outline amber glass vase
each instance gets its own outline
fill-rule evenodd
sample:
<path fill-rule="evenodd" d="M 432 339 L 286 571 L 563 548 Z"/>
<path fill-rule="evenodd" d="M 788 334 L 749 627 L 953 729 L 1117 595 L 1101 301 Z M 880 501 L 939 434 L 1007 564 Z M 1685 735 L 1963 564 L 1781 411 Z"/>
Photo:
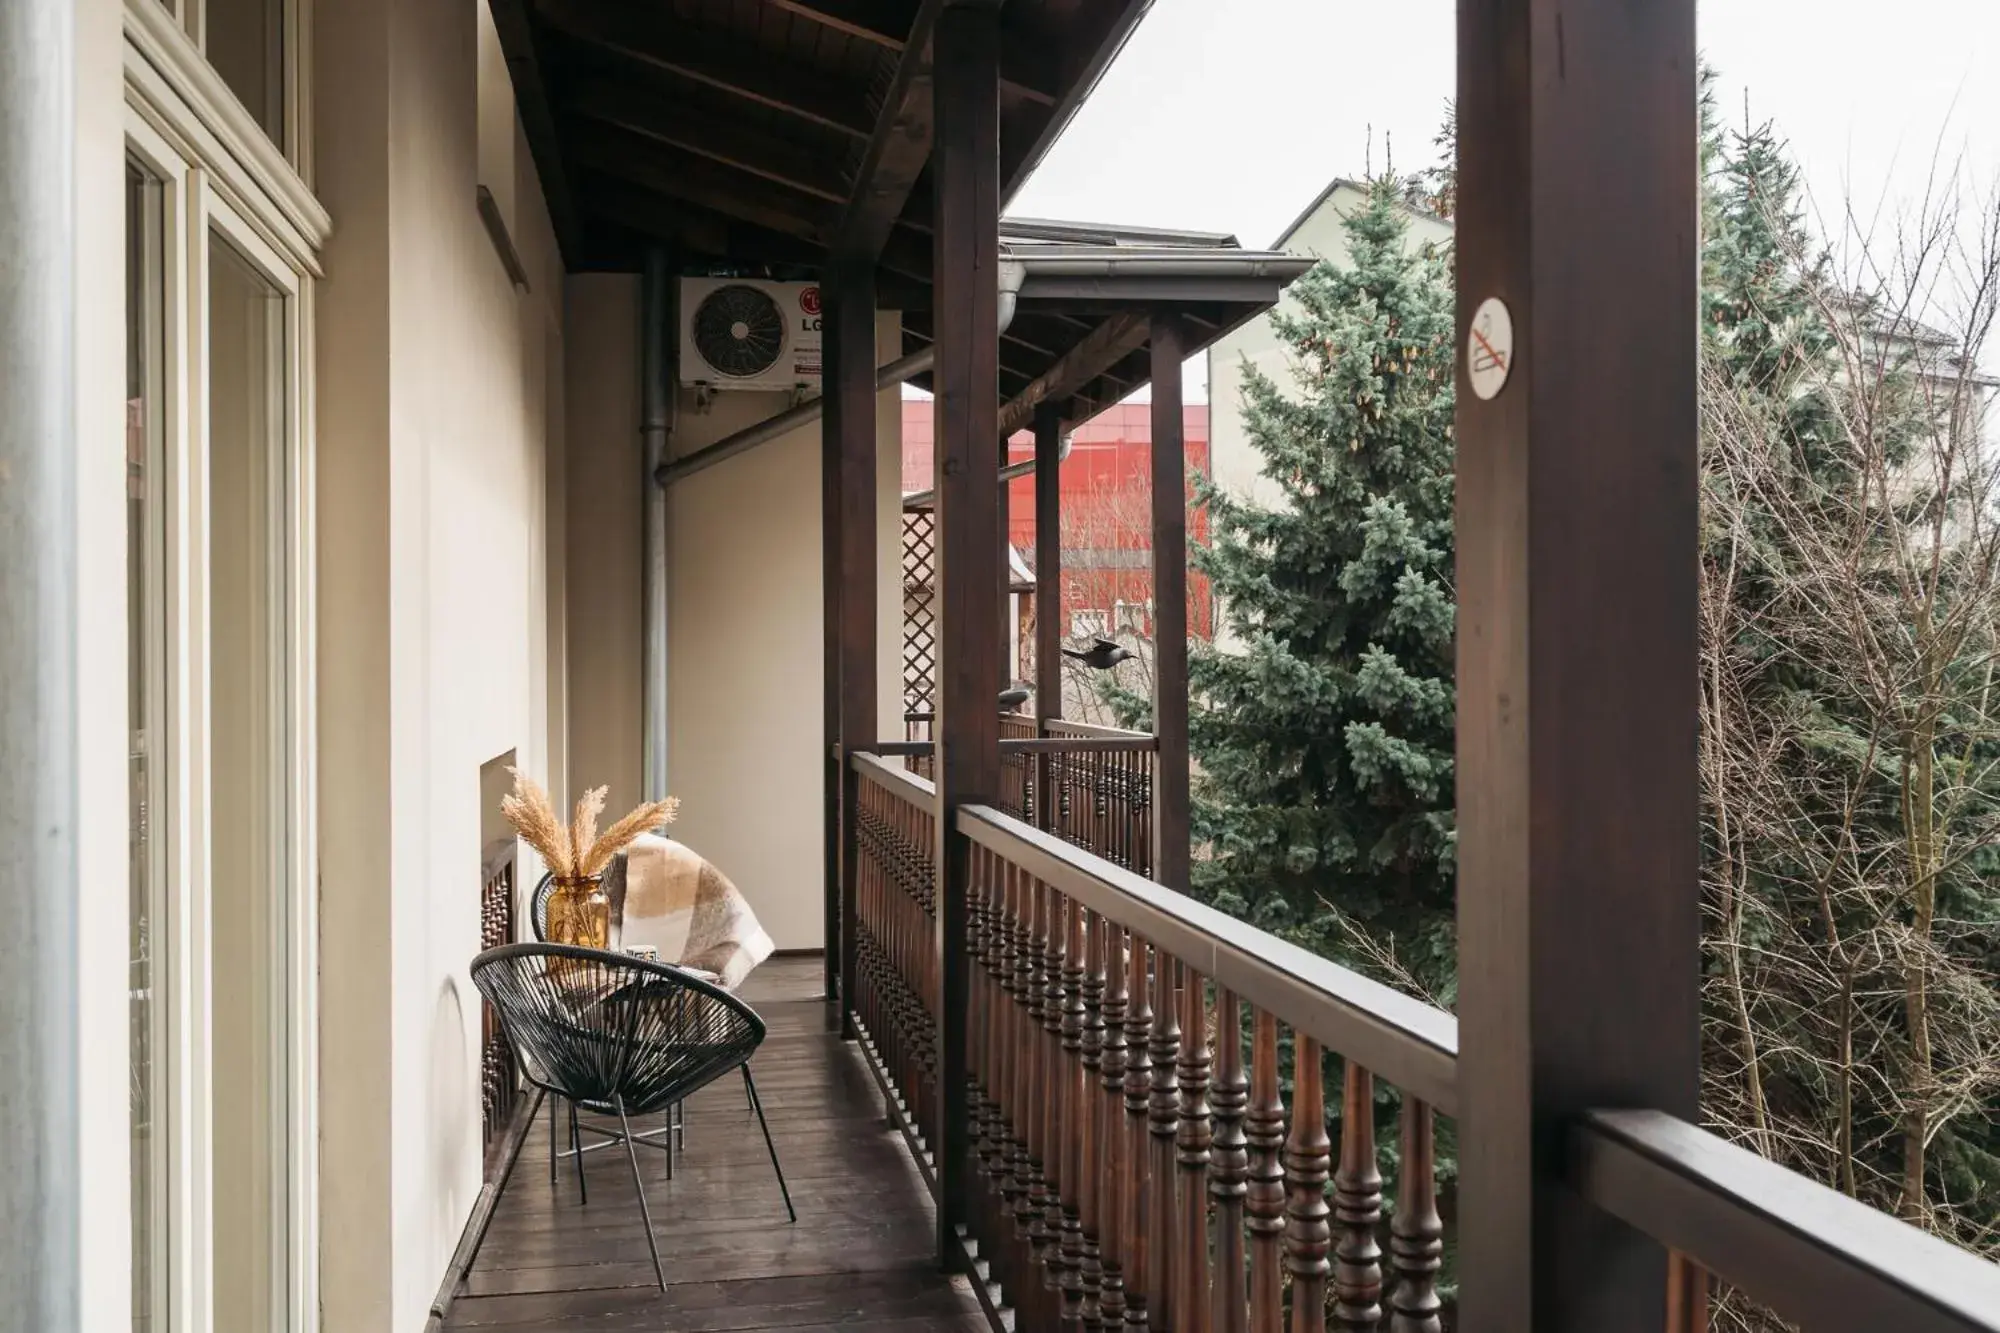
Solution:
<path fill-rule="evenodd" d="M 556 878 L 547 903 L 546 937 L 549 942 L 605 950 L 616 949 L 609 898 L 599 875 L 582 878 Z"/>

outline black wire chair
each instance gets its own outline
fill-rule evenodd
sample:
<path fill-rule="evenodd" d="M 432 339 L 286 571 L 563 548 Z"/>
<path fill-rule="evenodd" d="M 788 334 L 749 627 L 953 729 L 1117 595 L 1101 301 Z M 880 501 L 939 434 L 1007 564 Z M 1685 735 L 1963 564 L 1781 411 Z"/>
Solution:
<path fill-rule="evenodd" d="M 763 1020 L 742 1000 L 673 966 L 598 950 L 545 943 L 504 945 L 479 954 L 471 965 L 471 980 L 494 1007 L 531 1085 L 569 1100 L 571 1107 L 618 1117 L 621 1131 L 585 1127 L 626 1146 L 657 1277 L 666 1285 L 634 1145 L 662 1146 L 632 1132 L 630 1116 L 664 1111 L 731 1071 L 740 1069 L 749 1103 L 756 1113 L 791 1222 L 797 1217 L 748 1064 L 767 1032 Z M 577 1156 L 580 1187 L 583 1160 Z"/>
<path fill-rule="evenodd" d="M 558 1097 L 550 1103 L 550 1184 L 555 1182 L 560 1158 L 578 1156 L 609 1144 L 582 1145 L 574 1107 L 569 1108 L 570 1146 L 566 1151 L 557 1149 Z M 667 1176 L 672 1179 L 674 1168 L 673 1148 L 686 1148 L 686 1106 L 677 1104 L 666 1109 L 666 1121 L 662 1129 L 641 1131 L 638 1137 L 644 1141 L 663 1134 L 669 1141 Z M 548 904 L 556 886 L 554 872 L 545 870 L 531 895 L 529 906 L 529 921 L 536 941 L 546 942 Z M 612 898 L 614 911 L 621 910 L 625 892 L 625 877 L 628 864 L 626 854 L 621 852 L 613 857 L 605 872 L 605 888 Z M 700 979 L 711 980 L 710 974 L 703 973 Z"/>

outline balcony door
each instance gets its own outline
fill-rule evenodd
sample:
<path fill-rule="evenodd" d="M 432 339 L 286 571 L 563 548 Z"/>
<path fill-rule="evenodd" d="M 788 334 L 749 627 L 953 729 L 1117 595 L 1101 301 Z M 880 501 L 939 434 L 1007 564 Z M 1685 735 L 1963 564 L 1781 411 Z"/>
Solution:
<path fill-rule="evenodd" d="M 312 1003 L 307 492 L 304 485 L 307 292 L 298 269 L 200 165 L 137 116 L 128 122 L 127 210 L 128 263 L 127 560 L 130 747 L 131 1171 L 134 1333 L 301 1333 L 316 1326 L 313 1228 Z"/>

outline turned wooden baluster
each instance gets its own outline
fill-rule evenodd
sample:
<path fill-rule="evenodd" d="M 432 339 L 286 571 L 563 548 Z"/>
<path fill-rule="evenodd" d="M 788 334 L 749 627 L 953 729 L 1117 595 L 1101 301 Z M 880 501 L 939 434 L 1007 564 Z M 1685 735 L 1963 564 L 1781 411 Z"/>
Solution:
<path fill-rule="evenodd" d="M 1215 1270 L 1212 1280 L 1211 1325 L 1214 1333 L 1245 1333 L 1247 1326 L 1243 1224 L 1248 1174 L 1247 1144 L 1243 1124 L 1248 1102 L 1248 1086 L 1242 1058 L 1241 1005 L 1234 993 L 1218 987 L 1215 1005 L 1216 1074 L 1210 1098 L 1214 1127 L 1208 1183 L 1215 1227 Z"/>
<path fill-rule="evenodd" d="M 1149 1211 L 1153 1194 L 1150 1167 L 1151 1138 L 1148 1113 L 1152 1083 L 1151 1046 L 1153 1015 L 1150 999 L 1149 962 L 1150 946 L 1135 934 L 1129 934 L 1127 1035 L 1124 1093 L 1125 1128 L 1124 1163 L 1126 1208 L 1123 1229 L 1127 1250 L 1125 1269 L 1126 1329 L 1131 1333 L 1152 1326 L 1153 1312 L 1148 1306 L 1152 1270 L 1159 1262 L 1149 1252 Z"/>
<path fill-rule="evenodd" d="M 1179 1115 L 1177 1068 L 1181 1040 L 1178 984 L 1180 971 L 1178 960 L 1156 947 L 1153 960 L 1152 1001 L 1155 1016 L 1151 1046 L 1151 1089 L 1149 1119 L 1152 1138 L 1149 1164 L 1152 1190 L 1148 1208 L 1149 1302 L 1153 1324 L 1165 1330 L 1180 1329 L 1180 1313 L 1175 1300 L 1177 1248 L 1176 1187 L 1177 1164 L 1175 1146 Z"/>
<path fill-rule="evenodd" d="M 1320 1045 L 1316 1040 L 1295 1033 L 1294 1100 L 1290 1135 L 1284 1152 L 1288 1197 L 1284 1242 L 1287 1272 L 1291 1275 L 1291 1333 L 1322 1333 L 1326 1326 L 1325 1298 L 1329 1271 L 1330 1229 L 1326 1191 L 1332 1147 L 1325 1128 Z"/>
<path fill-rule="evenodd" d="M 1020 1042 L 1028 994 L 1027 920 L 1020 875 L 1011 865 L 1002 862 L 1004 914 L 1003 975 L 1005 998 L 998 1016 L 1003 1088 L 1003 1125 L 997 1165 L 1000 1183 L 993 1241 L 997 1273 L 1010 1296 L 1021 1281 L 1025 1262 L 1022 1239 L 1017 1235 L 1015 1216 L 1027 1188 L 1025 1132 L 1024 1067 Z"/>
<path fill-rule="evenodd" d="M 1094 912 L 1084 913 L 1088 940 L 1086 967 L 1079 988 L 1083 1007 L 1077 1069 L 1071 1097 L 1071 1130 L 1078 1144 L 1071 1177 L 1076 1198 L 1079 1231 L 1078 1272 L 1081 1284 L 1079 1319 L 1083 1330 L 1101 1329 L 1103 1269 L 1101 1247 L 1101 1076 L 1105 1026 L 1103 1010 L 1108 922 Z"/>
<path fill-rule="evenodd" d="M 1182 1037 L 1177 1070 L 1179 1116 L 1175 1140 L 1178 1189 L 1177 1238 L 1174 1262 L 1178 1281 L 1174 1304 L 1179 1328 L 1189 1333 L 1208 1333 L 1210 1319 L 1208 1205 L 1208 1178 L 1212 1139 L 1208 1099 L 1211 1059 L 1207 1041 L 1206 981 L 1194 967 L 1180 965 L 1180 1000 Z"/>
<path fill-rule="evenodd" d="M 1011 925 L 1006 894 L 1006 867 L 996 854 L 988 854 L 986 888 L 986 1007 L 975 1016 L 986 1046 L 986 1105 L 982 1128 L 983 1164 L 987 1180 L 980 1226 L 981 1254 L 987 1258 L 997 1280 L 1005 1270 L 1000 1244 L 1003 1230 L 1010 1116 L 1007 1049 L 1007 1026 L 1012 1013 Z"/>
<path fill-rule="evenodd" d="M 933 846 L 933 820 L 929 811 L 911 805 L 912 835 L 909 844 L 915 869 L 912 881 L 918 905 L 912 944 L 918 962 L 914 974 L 922 979 L 917 1017 L 924 1062 L 922 1084 L 925 1095 L 921 1125 L 935 1125 L 943 1099 L 941 1050 L 938 1044 L 938 1002 L 941 966 L 934 923 L 936 887 L 933 862 L 927 849 Z"/>
<path fill-rule="evenodd" d="M 892 1009 L 889 1026 L 894 1034 L 894 1062 L 891 1066 L 899 1091 L 918 1116 L 920 1125 L 930 1123 L 921 1118 L 923 1100 L 919 1077 L 911 988 L 917 980 L 908 943 L 914 907 L 907 890 L 908 858 L 904 849 L 910 826 L 910 812 L 900 800 L 891 799 L 886 805 L 887 829 L 886 894 L 889 900 L 890 929 L 889 952 L 891 973 L 896 983 L 889 996 Z"/>
<path fill-rule="evenodd" d="M 1250 1249 L 1249 1333 L 1283 1333 L 1283 1265 L 1282 1242 L 1286 1226 L 1286 1190 L 1282 1156 L 1286 1134 L 1286 1118 L 1280 1090 L 1278 1026 L 1274 1016 L 1260 1009 L 1253 1014 L 1251 1099 L 1246 1116 L 1248 1167 L 1245 1206 Z"/>
<path fill-rule="evenodd" d="M 1026 1247 L 1017 1304 L 1026 1316 L 1029 1330 L 1041 1329 L 1046 1302 L 1044 1288 L 1049 1238 L 1046 1223 L 1048 1185 L 1044 1154 L 1047 1128 L 1047 1072 L 1042 1029 L 1048 1000 L 1049 922 L 1045 887 L 1023 872 L 1024 889 L 1030 906 L 1031 931 L 1028 943 L 1030 958 L 1028 1003 L 1021 1039 L 1025 1097 L 1023 1115 L 1027 1155 L 1025 1166 L 1026 1190 L 1017 1202 L 1016 1223 Z"/>
<path fill-rule="evenodd" d="M 1037 990 L 1033 977 L 1037 953 L 1033 944 L 1032 900 L 1026 877 L 1009 864 L 1007 870 L 1012 911 L 1012 1004 L 1009 1009 L 1007 1052 L 1009 1065 L 1010 1111 L 1006 1200 L 1002 1248 L 1007 1256 L 1007 1271 L 1013 1285 L 1009 1293 L 1016 1306 L 1022 1306 L 1031 1277 L 1026 1226 L 1030 1182 L 1031 1070 L 1027 1040 Z"/>
<path fill-rule="evenodd" d="M 990 852 L 976 844 L 968 849 L 968 873 L 966 893 L 966 952 L 968 963 L 967 1105 L 970 1146 L 969 1215 L 967 1220 L 976 1234 L 985 1205 L 988 1178 L 984 1168 L 988 1146 L 986 1142 L 987 1090 L 984 1031 L 980 1018 L 991 1005 L 985 989 L 985 920 L 984 885 L 989 869 Z"/>
<path fill-rule="evenodd" d="M 1077 1090 L 1085 1076 L 1082 1054 L 1086 1008 L 1083 987 L 1087 972 L 1085 911 L 1080 904 L 1064 899 L 1065 944 L 1062 973 L 1063 989 L 1058 1077 L 1055 1091 L 1059 1202 L 1060 1309 L 1065 1330 L 1081 1330 L 1084 1297 L 1082 1203 L 1085 1190 L 1083 1173 L 1084 1128 L 1079 1114 L 1083 1104 Z"/>
<path fill-rule="evenodd" d="M 1392 1221 L 1390 1249 L 1396 1280 L 1391 1296 L 1391 1333 L 1441 1333 L 1441 1303 L 1435 1287 L 1443 1256 L 1443 1228 L 1437 1207 L 1433 1108 L 1405 1093 L 1400 1118 L 1400 1175 L 1395 1216 Z"/>
<path fill-rule="evenodd" d="M 882 893 L 884 978 L 883 999 L 884 1060 L 900 1094 L 907 1099 L 915 1096 L 912 1056 L 908 1041 L 908 961 L 904 947 L 908 908 L 901 881 L 901 859 L 897 840 L 900 836 L 902 813 L 899 804 L 885 799 L 881 813 L 883 824 Z"/>
<path fill-rule="evenodd" d="M 1382 1256 L 1376 1233 L 1382 1214 L 1382 1182 L 1377 1163 L 1373 1106 L 1374 1079 L 1371 1072 L 1351 1060 L 1345 1061 L 1339 1167 L 1334 1180 L 1334 1219 L 1338 1234 L 1333 1271 L 1334 1323 L 1340 1329 L 1375 1330 L 1381 1320 Z"/>
<path fill-rule="evenodd" d="M 1043 1237 L 1042 1264 L 1043 1305 L 1048 1321 L 1059 1320 L 1066 1259 L 1062 1246 L 1064 1233 L 1063 1196 L 1069 1182 L 1062 1176 L 1064 1123 L 1062 1093 L 1065 1082 L 1063 1039 L 1063 1019 L 1066 1002 L 1068 901 L 1051 887 L 1044 886 L 1049 922 L 1042 1035 L 1039 1046 L 1042 1069 L 1042 1158 L 1045 1182 L 1041 1223 Z"/>
<path fill-rule="evenodd" d="M 1101 1264 L 1101 1324 L 1107 1331 L 1121 1329 L 1126 1314 L 1125 1271 L 1127 1191 L 1123 1090 L 1126 1068 L 1127 969 L 1124 930 L 1105 919 L 1105 987 L 1102 1011 L 1104 1025 L 1099 1088 L 1095 1090 L 1099 1148 L 1098 1187 Z"/>

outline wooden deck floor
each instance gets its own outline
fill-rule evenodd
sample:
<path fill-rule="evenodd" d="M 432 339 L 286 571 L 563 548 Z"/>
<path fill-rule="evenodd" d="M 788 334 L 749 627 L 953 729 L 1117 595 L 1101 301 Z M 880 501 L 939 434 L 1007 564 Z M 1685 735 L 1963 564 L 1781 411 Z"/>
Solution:
<path fill-rule="evenodd" d="M 790 1224 L 739 1078 L 724 1079 L 690 1100 L 686 1146 L 669 1181 L 661 1152 L 640 1155 L 669 1288 L 656 1286 L 626 1156 L 616 1147 L 586 1154 L 589 1203 L 580 1203 L 573 1165 L 565 1160 L 556 1185 L 549 1185 L 547 1111 L 529 1138 L 446 1327 L 495 1333 L 560 1330 L 564 1333 L 721 1333 L 725 1330 L 788 1329 L 795 1333 L 863 1327 L 889 1333 L 974 1333 L 987 1327 L 968 1288 L 935 1265 L 931 1203 L 903 1140 L 886 1122 L 880 1096 L 858 1053 L 825 1031 L 818 959 L 778 959 L 755 972 L 741 992 L 769 1023 L 770 1035 L 752 1066 L 800 1217 Z"/>

